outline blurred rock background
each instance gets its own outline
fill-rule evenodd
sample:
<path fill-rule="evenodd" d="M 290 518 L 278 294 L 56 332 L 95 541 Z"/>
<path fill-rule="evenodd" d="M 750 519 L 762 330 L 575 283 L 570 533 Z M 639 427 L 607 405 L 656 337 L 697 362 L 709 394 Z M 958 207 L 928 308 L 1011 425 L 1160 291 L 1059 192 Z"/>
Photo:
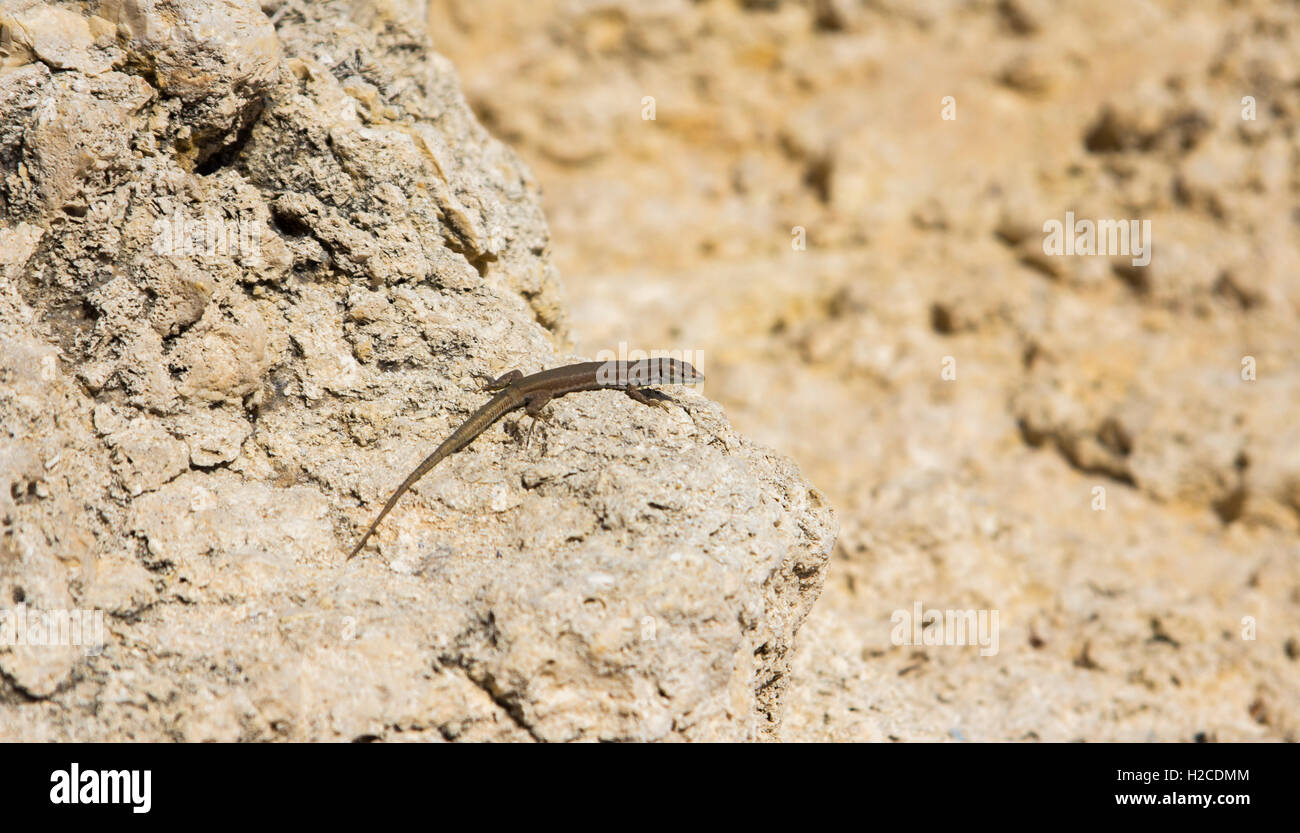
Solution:
<path fill-rule="evenodd" d="M 579 354 L 630 345 L 703 350 L 707 387 L 741 431 L 793 457 L 839 511 L 842 526 L 825 591 L 801 634 L 780 737 L 789 740 L 1043 739 L 1295 740 L 1300 713 L 1300 367 L 1300 8 L 1272 2 L 913 0 L 430 0 L 427 17 L 435 48 L 452 59 L 479 120 L 525 159 L 539 183 Z M 998 610 L 999 653 L 985 658 L 976 647 L 893 645 L 890 616 L 921 601 L 926 608 Z M 1152 261 L 1141 268 L 1127 257 L 1043 255 L 1043 224 L 1075 218 L 1151 221 Z"/>

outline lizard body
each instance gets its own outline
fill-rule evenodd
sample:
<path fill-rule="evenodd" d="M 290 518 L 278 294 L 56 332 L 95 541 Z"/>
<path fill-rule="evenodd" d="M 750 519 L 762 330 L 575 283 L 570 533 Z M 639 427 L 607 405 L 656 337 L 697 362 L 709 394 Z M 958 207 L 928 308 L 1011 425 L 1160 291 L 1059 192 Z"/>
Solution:
<path fill-rule="evenodd" d="M 625 361 L 589 362 L 560 367 L 525 376 L 518 370 L 510 371 L 484 387 L 485 391 L 497 391 L 496 395 L 472 414 L 445 440 L 398 486 L 348 557 L 353 558 L 363 547 L 378 526 L 399 500 L 418 480 L 445 458 L 463 449 L 505 414 L 522 407 L 529 416 L 539 419 L 542 410 L 552 399 L 574 392 L 607 389 L 622 390 L 635 401 L 649 405 L 661 405 L 661 394 L 641 390 L 645 386 L 668 384 L 697 384 L 705 378 L 689 363 L 675 359 L 653 358 L 633 362 Z"/>

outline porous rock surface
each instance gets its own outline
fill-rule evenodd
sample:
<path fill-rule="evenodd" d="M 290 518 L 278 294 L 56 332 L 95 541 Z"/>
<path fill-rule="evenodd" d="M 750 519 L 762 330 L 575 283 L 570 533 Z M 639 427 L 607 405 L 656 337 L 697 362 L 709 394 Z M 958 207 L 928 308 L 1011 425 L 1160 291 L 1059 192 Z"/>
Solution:
<path fill-rule="evenodd" d="M 819 593 L 837 526 L 828 503 L 790 464 L 733 432 L 718 406 L 693 390 L 672 389 L 677 406 L 649 409 L 615 392 L 576 393 L 555 402 L 532 438 L 509 416 L 426 478 L 398 506 L 360 557 L 344 564 L 344 555 L 400 479 L 483 400 L 478 379 L 519 367 L 528 373 L 576 359 L 535 183 L 511 150 L 486 134 L 463 101 L 452 65 L 429 47 L 421 4 L 152 0 L 40 3 L 6 0 L 0 6 L 0 606 L 104 611 L 104 647 L 0 645 L 0 738 L 69 740 L 436 739 L 753 739 L 778 729 L 795 633 Z"/>

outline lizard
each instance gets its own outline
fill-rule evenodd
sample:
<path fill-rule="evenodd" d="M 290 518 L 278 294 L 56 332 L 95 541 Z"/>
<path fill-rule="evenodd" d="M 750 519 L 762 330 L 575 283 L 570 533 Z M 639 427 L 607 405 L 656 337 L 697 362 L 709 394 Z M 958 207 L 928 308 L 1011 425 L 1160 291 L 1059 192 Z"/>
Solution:
<path fill-rule="evenodd" d="M 699 384 L 705 377 L 688 362 L 667 358 L 650 358 L 636 361 L 585 362 L 554 368 L 526 376 L 516 368 L 485 385 L 484 392 L 496 392 L 495 396 L 472 414 L 445 440 L 415 468 L 397 488 L 346 559 L 350 560 L 359 553 L 379 525 L 400 499 L 414 484 L 445 458 L 463 449 L 505 414 L 522 407 L 531 418 L 540 419 L 543 408 L 552 400 L 569 393 L 607 389 L 621 390 L 638 403 L 662 407 L 663 394 L 642 387 L 666 384 Z"/>

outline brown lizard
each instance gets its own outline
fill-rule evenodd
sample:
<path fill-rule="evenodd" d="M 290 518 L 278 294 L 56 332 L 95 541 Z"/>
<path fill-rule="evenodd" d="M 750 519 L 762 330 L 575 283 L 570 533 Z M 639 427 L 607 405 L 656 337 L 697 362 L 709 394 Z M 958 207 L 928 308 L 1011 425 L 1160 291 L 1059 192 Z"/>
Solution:
<path fill-rule="evenodd" d="M 560 367 L 525 376 L 517 369 L 503 375 L 484 387 L 486 391 L 500 392 L 471 415 L 416 468 L 397 488 L 350 554 L 348 561 L 358 553 L 378 526 L 407 490 L 442 460 L 465 447 L 506 413 L 521 407 L 534 419 L 540 418 L 541 411 L 552 399 L 574 392 L 607 389 L 622 390 L 638 403 L 662 406 L 662 400 L 669 398 L 656 391 L 642 390 L 645 386 L 671 384 L 697 384 L 705 379 L 690 363 L 670 358 L 651 358 L 638 361 L 587 362 Z"/>

